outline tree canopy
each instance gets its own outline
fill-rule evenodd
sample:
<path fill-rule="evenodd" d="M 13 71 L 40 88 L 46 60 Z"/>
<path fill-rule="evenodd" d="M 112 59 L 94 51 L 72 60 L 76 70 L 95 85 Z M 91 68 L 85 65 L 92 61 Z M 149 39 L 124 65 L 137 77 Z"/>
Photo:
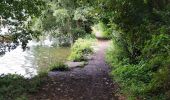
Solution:
<path fill-rule="evenodd" d="M 8 35 L 13 35 L 14 42 L 15 41 L 19 40 L 18 39 L 22 42 L 25 42 L 30 39 L 34 36 L 37 36 L 36 32 L 31 30 L 29 25 L 33 18 L 40 16 L 42 11 L 45 7 L 45 2 L 44 2 L 41 0 L 1 0 L 0 3 L 0 13 L 1 22 L 0 24 L 2 29 L 3 27 L 8 29 Z"/>

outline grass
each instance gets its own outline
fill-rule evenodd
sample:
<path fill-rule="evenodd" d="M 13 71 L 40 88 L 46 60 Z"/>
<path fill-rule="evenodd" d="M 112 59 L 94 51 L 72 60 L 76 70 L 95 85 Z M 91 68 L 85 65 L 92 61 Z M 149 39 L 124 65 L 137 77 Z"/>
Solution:
<path fill-rule="evenodd" d="M 47 80 L 48 76 L 49 75 L 47 75 L 49 71 L 65 71 L 69 70 L 67 66 L 63 63 L 58 63 L 57 61 L 57 63 L 50 65 L 47 70 L 43 70 L 39 71 L 39 75 L 36 76 L 30 79 L 26 78 L 22 77 L 24 76 L 12 74 L 6 75 L 1 75 L 0 78 L 0 100 L 28 100 L 28 95 L 35 93 L 40 89 L 43 83 Z"/>
<path fill-rule="evenodd" d="M 68 66 L 64 65 L 66 64 L 60 63 L 55 63 L 57 64 L 53 64 L 49 67 L 49 71 L 65 71 L 69 70 Z"/>
<path fill-rule="evenodd" d="M 44 70 L 39 73 L 40 74 L 30 79 L 27 79 L 22 76 L 18 75 L 11 74 L 7 75 L 1 75 L 0 78 L 0 100 L 28 100 L 28 95 L 38 92 L 38 91 L 41 87 L 43 83 L 47 80 L 48 76 L 49 75 L 47 75 L 49 71 L 65 71 L 69 70 L 67 66 L 62 63 L 55 63 L 48 67 L 48 70 Z"/>
<path fill-rule="evenodd" d="M 18 75 L 11 75 L 13 74 L 5 75 L 1 75 L 0 78 L 0 100 L 27 100 L 29 94 L 31 94 L 37 92 L 37 91 L 41 86 L 44 80 L 45 82 L 46 78 L 47 75 L 43 73 L 40 74 L 40 75 L 33 77 L 35 78 L 30 79 L 26 79 L 22 76 Z"/>

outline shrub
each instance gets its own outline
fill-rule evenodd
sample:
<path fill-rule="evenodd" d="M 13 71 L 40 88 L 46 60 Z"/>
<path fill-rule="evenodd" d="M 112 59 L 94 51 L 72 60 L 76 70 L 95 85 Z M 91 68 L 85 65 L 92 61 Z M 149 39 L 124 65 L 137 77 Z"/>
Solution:
<path fill-rule="evenodd" d="M 96 40 L 96 38 L 94 34 L 90 34 L 86 35 L 82 38 L 87 39 L 92 41 Z"/>
<path fill-rule="evenodd" d="M 26 97 L 29 93 L 33 93 L 37 91 L 40 87 L 43 81 L 46 79 L 44 75 L 40 75 L 33 77 L 35 78 L 30 79 L 26 79 L 22 76 L 18 75 L 14 75 L 10 74 L 8 75 L 1 75 L 0 78 L 0 100 L 27 100 Z"/>
<path fill-rule="evenodd" d="M 69 57 L 69 60 L 74 61 L 81 61 L 85 60 L 85 55 L 87 55 L 93 52 L 93 48 L 91 47 L 92 45 L 92 40 L 84 39 L 79 38 L 74 44 L 71 49 L 71 53 Z"/>
<path fill-rule="evenodd" d="M 112 31 L 108 28 L 107 27 L 103 22 L 99 22 L 99 23 L 94 25 L 93 27 L 92 25 L 92 33 L 96 35 L 95 36 L 98 38 L 105 39 L 110 39 Z"/>
<path fill-rule="evenodd" d="M 57 64 L 53 64 L 49 67 L 49 71 L 67 71 L 68 70 L 68 66 L 67 66 L 63 63 L 55 63 Z"/>
<path fill-rule="evenodd" d="M 82 28 L 76 28 L 72 29 L 72 31 L 74 40 L 77 40 L 78 38 L 82 38 L 86 35 L 87 35 L 84 29 Z"/>
<path fill-rule="evenodd" d="M 170 91 L 170 69 L 169 71 L 170 65 L 170 40 L 169 31 L 170 33 L 169 23 L 170 19 L 169 14 L 169 2 L 164 3 L 163 4 L 164 0 L 159 0 L 159 2 L 155 2 L 150 0 L 115 0 L 113 10 L 113 16 L 110 17 L 111 23 L 113 27 L 116 31 L 120 31 L 117 36 L 114 36 L 113 46 L 112 51 L 111 49 L 107 55 L 108 61 L 113 66 L 112 74 L 114 78 L 120 85 L 122 92 L 127 95 L 128 99 L 137 100 L 165 100 L 165 99 L 169 100 L 170 98 L 167 98 L 168 91 Z M 158 6 L 156 5 L 161 4 Z"/>
<path fill-rule="evenodd" d="M 145 47 L 142 50 L 142 54 L 138 58 L 139 62 L 137 63 L 130 63 L 128 57 L 121 47 L 118 43 L 113 42 L 113 46 L 108 52 L 106 57 L 108 62 L 113 66 L 112 75 L 114 76 L 114 80 L 116 80 L 120 85 L 122 92 L 128 96 L 128 98 L 133 100 L 137 97 L 143 100 L 143 99 L 150 100 L 166 100 L 168 95 L 166 95 L 170 89 L 169 87 L 170 77 L 170 45 L 169 40 L 170 42 L 170 36 L 165 34 L 161 34 L 159 35 L 153 35 L 151 40 L 149 40 L 145 43 Z M 125 55 L 123 56 L 120 55 Z"/>

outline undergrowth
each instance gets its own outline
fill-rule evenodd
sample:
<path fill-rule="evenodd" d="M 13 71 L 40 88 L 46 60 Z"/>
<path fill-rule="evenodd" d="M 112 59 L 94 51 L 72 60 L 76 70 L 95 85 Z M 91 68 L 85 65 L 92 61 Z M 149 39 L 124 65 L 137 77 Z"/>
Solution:
<path fill-rule="evenodd" d="M 13 74 L 5 75 L 1 75 L 0 78 L 0 100 L 28 100 L 28 95 L 31 94 L 32 94 L 38 91 L 43 83 L 46 79 L 46 74 L 43 73 L 31 79 L 27 79 L 22 76 L 18 75 L 11 75 Z"/>
<path fill-rule="evenodd" d="M 89 54 L 90 54 L 94 51 L 93 50 L 92 46 L 94 41 L 93 39 L 84 39 L 80 38 L 77 40 L 76 41 L 72 47 L 71 49 L 71 53 L 68 59 L 72 61 L 82 61 L 86 60 L 85 57 L 86 56 Z"/>
<path fill-rule="evenodd" d="M 107 60 L 110 64 L 112 66 L 112 70 L 111 74 L 112 74 L 114 80 L 118 82 L 121 88 L 121 92 L 126 95 L 129 100 L 136 100 L 137 98 L 141 100 L 165 100 L 169 99 L 170 89 L 170 83 L 169 85 L 170 79 L 170 36 L 165 34 L 161 34 L 159 35 L 153 35 L 151 40 L 148 40 L 145 44 L 144 48 L 142 50 L 141 54 L 138 58 L 138 59 L 137 63 L 131 63 L 125 50 L 123 50 L 123 47 L 119 45 L 117 41 L 113 39 L 113 43 L 111 48 L 108 51 L 106 56 Z"/>

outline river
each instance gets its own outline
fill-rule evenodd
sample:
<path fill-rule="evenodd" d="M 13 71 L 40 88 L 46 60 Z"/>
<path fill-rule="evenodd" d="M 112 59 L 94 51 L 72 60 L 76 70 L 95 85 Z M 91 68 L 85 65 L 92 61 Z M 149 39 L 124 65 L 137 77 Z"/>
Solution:
<path fill-rule="evenodd" d="M 39 71 L 43 70 L 47 70 L 47 69 L 50 65 L 58 62 L 62 62 L 66 61 L 67 58 L 70 53 L 70 48 L 61 48 L 49 46 L 48 42 L 47 41 L 47 45 L 38 45 L 38 43 L 33 42 L 28 44 L 29 47 L 30 48 L 25 51 L 22 50 L 21 46 L 19 46 L 15 49 L 9 52 L 8 52 L 4 55 L 0 57 L 0 75 L 5 74 L 18 74 L 23 76 L 27 78 L 33 77 L 33 76 L 37 75 Z"/>

